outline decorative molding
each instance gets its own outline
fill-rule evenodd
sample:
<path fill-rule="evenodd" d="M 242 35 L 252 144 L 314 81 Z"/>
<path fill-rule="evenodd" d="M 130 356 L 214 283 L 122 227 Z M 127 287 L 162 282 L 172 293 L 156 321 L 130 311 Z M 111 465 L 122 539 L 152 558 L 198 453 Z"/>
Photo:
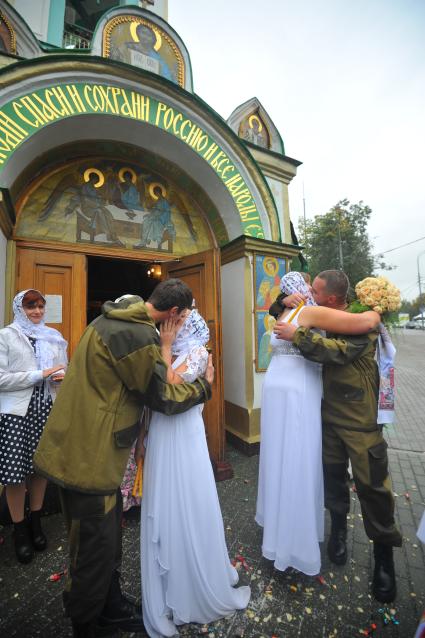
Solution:
<path fill-rule="evenodd" d="M 4 12 L 0 10 L 0 18 L 2 19 L 6 26 L 9 32 L 11 41 L 11 49 L 10 53 L 15 54 L 17 53 L 16 46 L 16 36 L 15 31 L 13 27 L 8 18 Z"/>
<path fill-rule="evenodd" d="M 9 193 L 6 189 L 0 189 L 0 228 L 8 240 L 12 236 L 13 230 L 13 225 L 16 220 L 16 216 L 15 212 Z"/>
<path fill-rule="evenodd" d="M 90 243 L 71 243 L 61 242 L 59 252 L 83 253 L 88 256 L 99 256 L 113 258 L 119 258 L 129 260 L 151 262 L 160 263 L 177 262 L 181 261 L 181 257 L 177 256 L 168 258 L 164 252 L 159 253 L 148 249 L 142 253 L 141 251 L 124 250 L 104 244 L 95 245 Z M 50 250 L 58 252 L 58 242 L 47 241 L 39 240 L 35 241 L 27 238 L 23 239 L 13 235 L 13 240 L 17 242 L 19 248 L 28 248 Z"/>
<path fill-rule="evenodd" d="M 279 257 L 285 257 L 289 259 L 298 255 L 302 247 L 268 240 L 253 238 L 246 236 L 240 236 L 227 244 L 221 248 L 221 263 L 226 264 L 246 256 L 250 256 L 255 252 L 260 252 L 263 254 Z"/>
<path fill-rule="evenodd" d="M 249 442 L 242 439 L 240 437 L 229 430 L 226 430 L 226 441 L 235 448 L 241 452 L 246 456 L 251 457 L 259 454 L 260 450 L 260 442 Z"/>
<path fill-rule="evenodd" d="M 249 455 L 257 453 L 260 440 L 260 408 L 250 409 L 239 406 L 228 401 L 225 401 L 225 420 L 226 436 L 240 449 Z"/>

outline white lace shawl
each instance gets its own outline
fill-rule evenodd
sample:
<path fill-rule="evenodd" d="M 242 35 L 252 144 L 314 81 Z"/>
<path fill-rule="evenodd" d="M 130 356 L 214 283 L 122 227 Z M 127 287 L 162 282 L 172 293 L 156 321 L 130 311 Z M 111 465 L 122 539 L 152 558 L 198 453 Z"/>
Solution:
<path fill-rule="evenodd" d="M 189 352 L 181 353 L 172 364 L 173 369 L 178 369 L 184 362 L 188 368 L 183 372 L 179 373 L 183 380 L 190 383 L 196 380 L 200 376 L 204 376 L 208 361 L 208 352 L 204 346 L 200 345 L 193 346 Z"/>

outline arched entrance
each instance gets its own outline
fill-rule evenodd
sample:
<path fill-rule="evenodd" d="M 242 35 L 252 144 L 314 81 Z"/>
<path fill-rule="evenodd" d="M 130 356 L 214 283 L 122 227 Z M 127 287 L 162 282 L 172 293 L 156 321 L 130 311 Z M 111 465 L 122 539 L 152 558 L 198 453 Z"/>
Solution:
<path fill-rule="evenodd" d="M 17 203 L 17 219 L 14 232 L 16 243 L 16 289 L 39 288 L 48 296 L 49 323 L 61 331 L 70 343 L 71 354 L 84 328 L 101 310 L 102 302 L 128 292 L 138 293 L 146 299 L 160 279 L 177 275 L 190 285 L 197 306 L 209 324 L 216 368 L 214 396 L 205 408 L 205 419 L 211 456 L 220 470 L 223 457 L 224 433 L 219 297 L 219 262 L 216 239 L 211 223 L 217 213 L 211 201 L 179 167 L 147 151 L 142 152 L 135 147 L 102 142 L 103 156 L 81 157 L 81 146 L 76 144 L 60 149 L 68 160 L 59 164 L 45 157 L 38 160 L 45 168 L 40 173 L 33 164 L 29 173 L 36 175 L 24 190 Z M 227 232 L 215 219 L 218 234 Z M 99 150 L 99 145 L 93 142 L 93 150 Z"/>
<path fill-rule="evenodd" d="M 17 218 L 11 237 L 17 257 L 9 263 L 16 274 L 14 289 L 37 285 L 50 295 L 57 312 L 52 323 L 63 331 L 74 346 L 86 324 L 88 312 L 93 312 L 101 300 L 91 284 L 95 270 L 106 273 L 113 263 L 113 271 L 138 275 L 152 263 L 161 263 L 162 276 L 179 276 L 191 284 L 198 307 L 210 324 L 217 373 L 213 399 L 206 408 L 208 440 L 212 458 L 219 463 L 223 460 L 224 440 L 224 407 L 221 343 L 220 247 L 241 236 L 280 238 L 279 224 L 273 199 L 265 179 L 252 157 L 231 129 L 208 107 L 197 98 L 157 76 L 114 63 L 74 56 L 71 65 L 67 56 L 49 56 L 49 61 L 39 60 L 27 63 L 26 76 L 19 84 L 5 74 L 5 87 L 0 104 L 4 142 L 0 151 L 0 181 L 15 207 Z"/>

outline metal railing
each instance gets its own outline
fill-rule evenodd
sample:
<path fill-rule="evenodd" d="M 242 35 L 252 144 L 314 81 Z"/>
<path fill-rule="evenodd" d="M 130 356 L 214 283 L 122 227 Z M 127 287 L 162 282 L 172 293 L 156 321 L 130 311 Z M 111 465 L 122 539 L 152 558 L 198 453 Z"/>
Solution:
<path fill-rule="evenodd" d="M 87 49 L 91 47 L 92 36 L 92 32 L 81 27 L 78 27 L 74 25 L 65 24 L 63 36 L 63 42 L 62 44 L 63 48 L 76 49 Z"/>

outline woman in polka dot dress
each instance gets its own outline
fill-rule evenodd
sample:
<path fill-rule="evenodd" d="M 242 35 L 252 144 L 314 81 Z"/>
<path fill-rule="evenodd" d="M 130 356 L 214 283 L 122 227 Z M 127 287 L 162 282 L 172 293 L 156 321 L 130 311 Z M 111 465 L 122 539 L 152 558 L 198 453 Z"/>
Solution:
<path fill-rule="evenodd" d="M 13 302 L 14 321 L 0 331 L 0 485 L 5 486 L 7 503 L 14 526 L 14 536 L 16 556 L 20 562 L 26 563 L 31 561 L 34 549 L 40 551 L 46 548 L 47 541 L 40 524 L 40 515 L 47 481 L 34 473 L 32 460 L 60 382 L 63 378 L 67 361 L 66 342 L 58 331 L 46 326 L 43 319 L 46 301 L 42 294 L 35 290 L 26 290 L 17 294 Z M 31 510 L 29 522 L 25 519 L 24 510 L 26 488 L 29 492 Z"/>

